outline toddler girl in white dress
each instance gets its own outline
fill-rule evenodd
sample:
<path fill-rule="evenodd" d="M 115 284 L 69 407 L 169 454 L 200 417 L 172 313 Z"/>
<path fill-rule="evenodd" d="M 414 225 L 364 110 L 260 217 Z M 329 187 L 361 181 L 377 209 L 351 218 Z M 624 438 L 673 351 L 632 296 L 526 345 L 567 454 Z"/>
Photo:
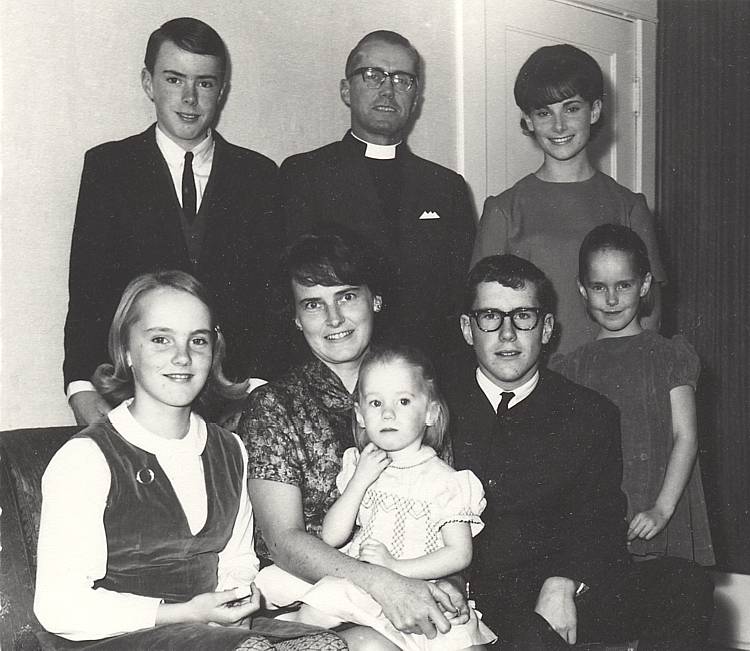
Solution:
<path fill-rule="evenodd" d="M 361 560 L 388 568 L 406 577 L 432 580 L 462 572 L 469 566 L 472 556 L 472 537 L 484 528 L 479 516 L 486 506 L 482 485 L 470 470 L 456 471 L 438 457 L 437 450 L 442 449 L 448 418 L 447 408 L 438 393 L 430 363 L 416 350 L 398 347 L 371 351 L 362 363 L 355 403 L 355 437 L 359 447 L 346 449 L 337 483 L 341 495 L 324 518 L 322 540 Z M 424 636 L 399 632 L 382 614 L 380 607 L 367 593 L 345 579 L 326 577 L 297 597 L 305 604 L 296 616 L 304 622 L 332 626 L 345 621 L 371 626 L 399 648 L 441 650 L 480 649 L 497 638 L 471 608 L 469 622 L 453 625 L 450 631 L 431 640 Z"/>

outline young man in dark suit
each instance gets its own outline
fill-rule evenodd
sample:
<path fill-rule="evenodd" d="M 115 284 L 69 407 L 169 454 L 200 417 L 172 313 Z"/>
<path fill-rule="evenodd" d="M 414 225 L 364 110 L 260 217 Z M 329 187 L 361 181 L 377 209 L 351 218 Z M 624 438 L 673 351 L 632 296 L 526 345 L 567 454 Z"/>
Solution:
<path fill-rule="evenodd" d="M 457 312 L 461 283 L 467 271 L 476 224 L 465 180 L 453 171 L 414 155 L 404 141 L 420 98 L 420 55 L 407 39 L 394 32 L 382 30 L 365 35 L 349 54 L 340 86 L 341 99 L 350 109 L 351 127 L 342 140 L 286 159 L 281 167 L 281 188 L 288 240 L 332 222 L 358 233 L 382 259 L 391 274 L 391 286 L 386 288 L 379 334 L 391 328 L 402 342 L 406 339 L 435 353 L 444 349 L 448 340 L 460 341 L 450 323 Z"/>
<path fill-rule="evenodd" d="M 473 347 L 477 362 L 451 374 L 443 386 L 449 403 L 456 469 L 470 468 L 484 483 L 488 506 L 483 516 L 486 526 L 476 542 L 471 584 L 479 609 L 500 638 L 523 649 L 560 649 L 580 641 L 622 641 L 640 639 L 639 649 L 704 649 L 712 612 L 712 584 L 701 567 L 682 559 L 669 558 L 633 563 L 626 547 L 626 502 L 620 488 L 622 469 L 618 410 L 607 398 L 540 367 L 541 355 L 554 330 L 554 294 L 549 280 L 532 263 L 512 255 L 486 257 L 478 262 L 468 277 L 461 328 L 465 341 Z"/>
<path fill-rule="evenodd" d="M 122 290 L 135 275 L 157 269 L 180 269 L 194 274 L 212 292 L 228 346 L 228 372 L 237 378 L 266 374 L 272 353 L 266 333 L 268 276 L 279 254 L 284 234 L 276 213 L 278 172 L 274 162 L 258 153 L 230 144 L 213 129 L 228 85 L 227 52 L 222 39 L 209 25 L 192 18 L 171 19 L 150 35 L 141 80 L 144 91 L 155 105 L 156 123 L 142 133 L 117 142 L 105 143 L 86 152 L 71 247 L 69 285 L 70 298 L 65 330 L 65 383 L 71 407 L 79 424 L 88 424 L 111 408 L 88 381 L 99 364 L 108 361 L 107 332 Z"/>

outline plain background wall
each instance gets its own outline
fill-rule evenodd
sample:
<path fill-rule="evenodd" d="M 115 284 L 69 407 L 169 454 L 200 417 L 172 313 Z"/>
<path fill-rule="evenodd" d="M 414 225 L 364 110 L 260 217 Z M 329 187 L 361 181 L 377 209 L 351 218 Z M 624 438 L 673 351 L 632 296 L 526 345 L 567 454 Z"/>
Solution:
<path fill-rule="evenodd" d="M 394 29 L 406 35 L 423 54 L 422 101 L 409 143 L 416 153 L 463 173 L 479 195 L 475 197 L 479 209 L 487 192 L 503 188 L 487 188 L 487 111 L 473 111 L 486 103 L 487 79 L 487 14 L 510 0 L 381 0 L 376 6 L 356 0 L 324 0 L 316 3 L 291 0 L 238 0 L 223 4 L 181 0 L 144 1 L 78 0 L 60 4 L 51 0 L 0 0 L 0 59 L 2 86 L 0 121 L 0 415 L 0 429 L 72 423 L 62 388 L 63 328 L 67 306 L 67 270 L 71 234 L 84 151 L 102 142 L 126 137 L 145 129 L 154 119 L 153 107 L 139 86 L 143 54 L 149 33 L 168 19 L 189 14 L 212 24 L 226 41 L 232 61 L 231 87 L 218 128 L 231 142 L 260 151 L 280 163 L 288 155 L 317 147 L 341 137 L 349 122 L 348 108 L 340 101 L 338 88 L 346 56 L 360 36 L 375 29 Z M 559 4 L 597 12 L 654 17 L 656 0 L 553 0 Z M 574 36 L 580 23 L 575 16 L 561 30 Z M 646 71 L 654 69 L 651 49 L 644 49 Z M 653 107 L 642 103 L 642 112 L 653 120 Z M 651 181 L 633 189 L 649 191 Z"/>
<path fill-rule="evenodd" d="M 340 137 L 348 126 L 349 112 L 339 98 L 338 87 L 347 54 L 360 37 L 373 29 L 392 28 L 408 36 L 427 61 L 420 118 L 410 137 L 410 146 L 421 155 L 457 170 L 457 19 L 459 3 L 452 0 L 383 0 L 373 5 L 352 0 L 328 0 L 319 3 L 288 0 L 244 0 L 232 3 L 210 3 L 187 0 L 148 1 L 76 0 L 62 4 L 53 0 L 1 0 L 0 5 L 0 34 L 2 70 L 0 237 L 0 429 L 73 423 L 62 388 L 63 328 L 67 307 L 67 274 L 70 240 L 84 151 L 97 144 L 143 131 L 153 120 L 153 108 L 140 87 L 140 72 L 147 39 L 152 30 L 170 18 L 187 15 L 207 21 L 225 38 L 232 61 L 231 89 L 218 128 L 229 141 L 260 151 L 280 163 L 286 155 L 315 148 Z"/>

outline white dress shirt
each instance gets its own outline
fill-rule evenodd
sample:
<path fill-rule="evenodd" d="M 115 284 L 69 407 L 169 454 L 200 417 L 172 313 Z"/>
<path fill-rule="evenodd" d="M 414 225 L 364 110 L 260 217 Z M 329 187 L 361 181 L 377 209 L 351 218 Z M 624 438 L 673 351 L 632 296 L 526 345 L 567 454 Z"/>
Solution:
<path fill-rule="evenodd" d="M 495 412 L 501 400 L 502 393 L 511 391 L 515 394 L 508 404 L 509 409 L 516 405 L 530 395 L 538 383 L 539 377 L 538 369 L 530 379 L 520 386 L 514 389 L 506 389 L 499 386 L 484 374 L 479 366 L 476 370 L 476 379 L 479 386 L 491 404 Z"/>
<path fill-rule="evenodd" d="M 92 439 L 80 438 L 66 442 L 51 461 L 42 478 L 42 507 L 38 546 L 38 561 L 34 610 L 40 622 L 47 630 L 72 640 L 99 639 L 154 626 L 160 599 L 92 587 L 94 582 L 106 576 L 107 544 L 103 517 L 111 482 L 110 469 L 101 450 Z M 166 439 L 147 430 L 134 419 L 128 408 L 131 401 L 125 401 L 107 416 L 114 427 L 128 442 L 155 455 L 173 487 L 194 535 L 202 529 L 207 519 L 207 495 L 201 455 L 205 447 L 207 432 L 206 424 L 198 415 L 192 413 L 189 431 L 183 439 Z M 243 475 L 239 509 L 230 540 L 219 554 L 217 591 L 250 585 L 258 571 L 259 563 L 253 545 L 253 515 L 247 492 L 247 452 L 238 437 L 243 458 Z"/>
<path fill-rule="evenodd" d="M 196 212 L 199 211 L 204 193 L 212 168 L 215 144 L 210 130 L 204 140 L 191 150 L 194 155 L 192 165 L 196 191 Z M 184 166 L 184 159 L 186 151 L 167 136 L 157 125 L 156 130 L 156 143 L 169 168 L 178 201 L 182 206 L 182 177 Z"/>

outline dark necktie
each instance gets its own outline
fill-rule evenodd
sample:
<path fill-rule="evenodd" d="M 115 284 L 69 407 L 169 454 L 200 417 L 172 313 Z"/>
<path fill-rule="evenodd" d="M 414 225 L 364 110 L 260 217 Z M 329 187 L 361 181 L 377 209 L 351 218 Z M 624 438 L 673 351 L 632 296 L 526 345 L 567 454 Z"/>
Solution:
<path fill-rule="evenodd" d="M 187 221 L 191 224 L 194 220 L 196 215 L 196 189 L 192 166 L 193 156 L 193 152 L 185 152 L 184 166 L 182 178 L 182 202 L 183 212 Z"/>
<path fill-rule="evenodd" d="M 498 419 L 502 419 L 504 415 L 508 412 L 509 404 L 512 399 L 516 394 L 512 392 L 502 392 L 501 396 L 501 400 L 498 406 L 496 411 Z"/>

